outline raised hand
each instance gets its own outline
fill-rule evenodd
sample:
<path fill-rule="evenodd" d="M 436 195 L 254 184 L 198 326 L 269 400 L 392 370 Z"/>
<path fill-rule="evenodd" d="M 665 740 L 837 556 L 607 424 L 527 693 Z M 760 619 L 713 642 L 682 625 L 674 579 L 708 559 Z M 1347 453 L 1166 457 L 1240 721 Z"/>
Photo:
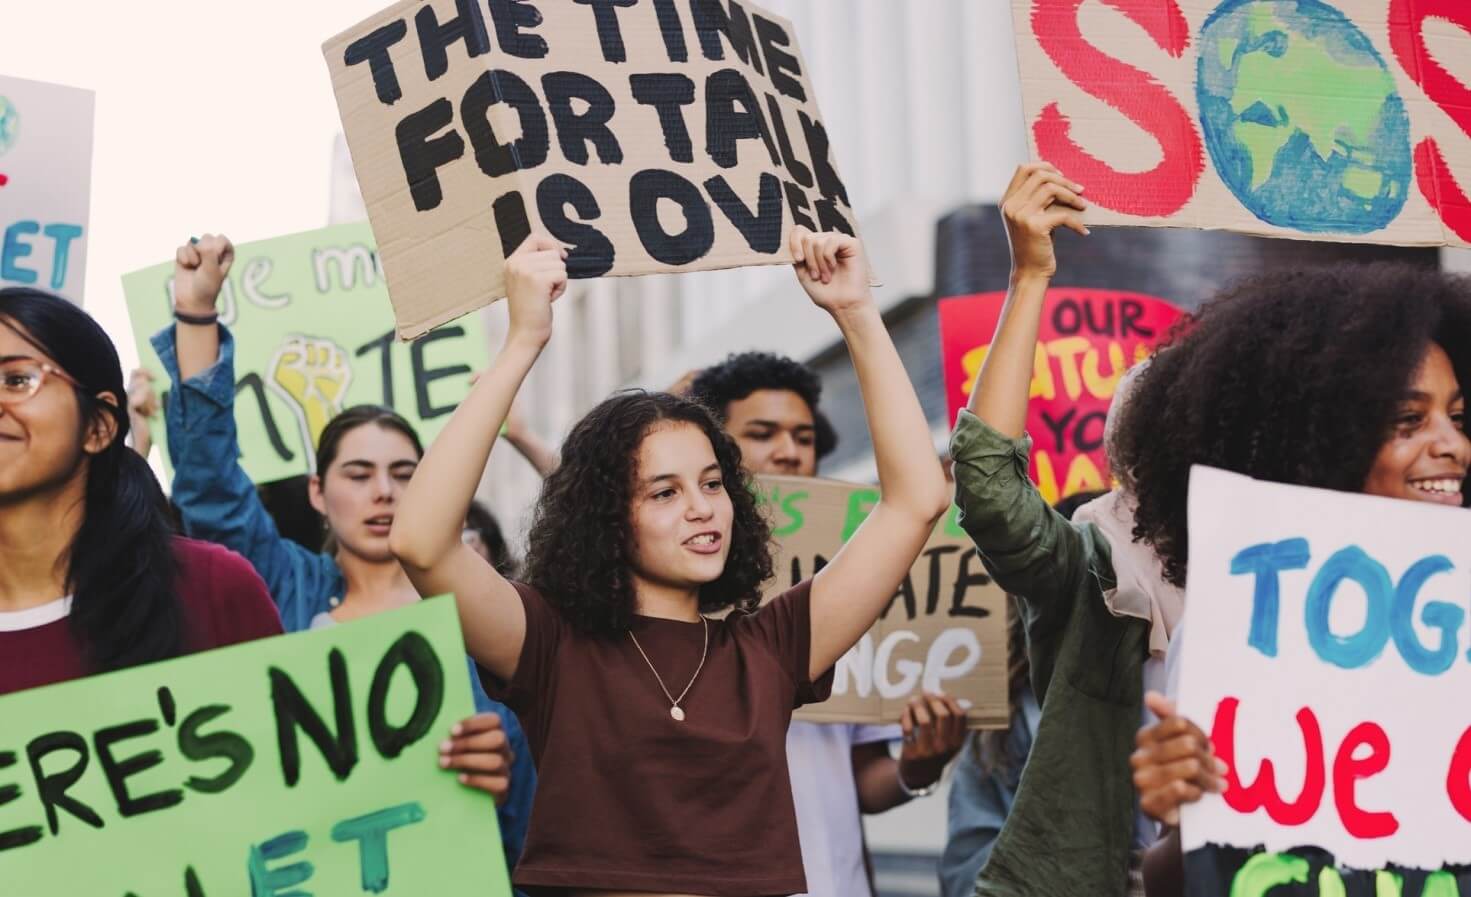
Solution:
<path fill-rule="evenodd" d="M 223 235 L 205 234 L 202 238 L 182 245 L 177 249 L 174 282 L 174 309 L 187 314 L 208 315 L 214 312 L 217 298 L 233 263 L 235 252 L 232 242 Z"/>
<path fill-rule="evenodd" d="M 506 343 L 522 342 L 539 349 L 549 340 L 552 330 L 552 315 L 551 304 L 566 291 L 568 277 L 566 265 L 567 251 L 563 245 L 544 233 L 536 232 L 528 236 L 506 261 L 505 276 L 510 324 Z"/>
<path fill-rule="evenodd" d="M 499 716 L 494 713 L 482 713 L 470 717 L 453 727 L 450 738 L 441 743 L 439 761 L 440 768 L 456 771 L 460 784 L 491 794 L 497 804 L 503 804 L 508 796 L 511 783 L 511 767 L 514 758 Z"/>
<path fill-rule="evenodd" d="M 1048 163 L 1032 163 L 1018 168 L 1003 196 L 1001 207 L 1012 252 L 1013 276 L 1037 275 L 1048 278 L 1055 274 L 1057 266 L 1052 234 L 1059 227 L 1066 227 L 1084 236 L 1090 232 L 1081 219 L 1086 205 L 1080 196 L 1083 186 L 1064 177 L 1056 167 Z"/>
<path fill-rule="evenodd" d="M 1150 817 L 1167 825 L 1178 825 L 1180 806 L 1200 800 L 1206 793 L 1219 793 L 1224 789 L 1225 763 L 1215 756 L 1210 740 L 1198 726 L 1178 713 L 1173 703 L 1156 692 L 1146 694 L 1146 706 L 1160 718 L 1160 722 L 1142 729 L 1136 739 L 1138 748 L 1130 757 L 1135 787 L 1139 793 L 1141 810 Z"/>
<path fill-rule="evenodd" d="M 874 304 L 868 280 L 868 266 L 861 242 L 855 238 L 841 233 L 815 233 L 803 226 L 795 226 L 789 237 L 789 246 L 799 282 L 815 304 L 833 315 Z"/>

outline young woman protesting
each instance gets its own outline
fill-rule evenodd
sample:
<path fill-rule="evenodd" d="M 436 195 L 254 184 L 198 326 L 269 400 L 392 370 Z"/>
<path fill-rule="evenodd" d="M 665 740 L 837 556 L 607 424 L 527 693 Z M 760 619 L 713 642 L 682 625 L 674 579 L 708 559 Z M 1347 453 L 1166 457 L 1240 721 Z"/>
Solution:
<path fill-rule="evenodd" d="M 1131 859 L 1153 841 L 1153 823 L 1137 820 L 1130 764 L 1143 696 L 1150 627 L 1144 619 L 1113 614 L 1105 596 L 1119 585 L 1119 555 L 1148 546 L 1169 589 L 1184 587 L 1187 542 L 1184 531 L 1189 466 L 1198 462 L 1278 482 L 1460 502 L 1436 491 L 1444 480 L 1464 479 L 1471 450 L 1459 428 L 1462 402 L 1456 382 L 1471 371 L 1471 291 L 1457 279 L 1413 269 L 1364 267 L 1267 275 L 1206 306 L 1180 344 L 1158 354 L 1130 391 L 1110 452 L 1135 516 L 1134 544 L 1113 546 L 1095 524 L 1072 525 L 1048 509 L 1027 477 L 1029 442 L 1022 433 L 1042 301 L 1056 267 L 1051 232 L 1062 226 L 1082 233 L 1080 188 L 1048 165 L 1025 166 L 1011 183 L 1003 207 L 1013 251 L 1012 289 L 969 405 L 951 438 L 962 521 L 1000 585 L 1023 599 L 1034 690 L 1045 707 L 1015 805 L 978 883 L 978 894 L 1124 893 L 1143 884 L 1130 878 Z M 1451 375 L 1432 390 L 1412 386 L 1422 368 Z M 1434 431 L 1425 451 L 1406 451 L 1405 433 Z"/>
<path fill-rule="evenodd" d="M 27 288 L 0 289 L 0 695 L 277 634 L 282 628 L 259 576 L 239 557 L 223 548 L 173 536 L 166 500 L 146 461 L 126 446 L 129 423 L 122 370 L 113 344 L 90 316 L 66 300 Z"/>
<path fill-rule="evenodd" d="M 551 302 L 566 289 L 565 250 L 542 234 L 530 236 L 506 263 L 510 327 L 502 353 L 459 409 L 414 476 L 393 527 L 392 546 L 419 589 L 456 594 L 470 652 L 525 721 L 543 780 L 516 883 L 533 894 L 788 895 L 805 889 L 784 748 L 793 707 L 826 697 L 832 664 L 875 622 L 947 504 L 946 485 L 928 440 L 922 411 L 868 289 L 860 243 L 842 235 L 815 235 L 798 227 L 790 239 L 799 280 L 814 302 L 834 317 L 852 356 L 871 422 L 883 500 L 851 540 L 818 575 L 756 611 L 760 585 L 770 577 L 769 531 L 741 470 L 739 449 L 703 406 L 667 394 L 623 393 L 606 400 L 575 426 L 562 447 L 562 466 L 546 480 L 530 536 L 526 586 L 506 581 L 459 538 L 462 518 L 513 398 L 552 332 Z M 736 611 L 722 620 L 705 615 L 728 608 Z"/>
<path fill-rule="evenodd" d="M 1267 274 L 1241 284 L 1203 309 L 1193 330 L 1147 369 L 1126 408 L 1125 422 L 1155 420 L 1153 438 L 1121 439 L 1119 453 L 1137 483 L 1136 532 L 1154 546 L 1169 580 L 1182 584 L 1188 564 L 1187 487 L 1190 463 L 1207 464 L 1273 481 L 1461 507 L 1471 448 L 1465 432 L 1463 386 L 1471 376 L 1471 281 L 1431 270 L 1365 265 L 1345 270 Z M 1205 734 L 1157 693 L 1146 698 L 1162 721 L 1141 731 L 1131 761 L 1143 811 L 1170 827 L 1177 825 L 1179 805 L 1221 788 L 1222 775 Z M 1144 869 L 1150 895 L 1182 893 L 1178 832 L 1172 828 L 1150 851 Z M 1169 651 L 1173 665 L 1183 644 L 1178 638 Z"/>
<path fill-rule="evenodd" d="M 407 421 L 384 407 L 356 406 L 330 420 L 320 437 L 310 491 L 312 506 L 325 517 L 334 552 L 317 554 L 281 536 L 236 457 L 234 342 L 229 330 L 216 322 L 215 303 L 233 259 L 233 247 L 225 237 L 206 235 L 202 240 L 178 247 L 174 290 L 177 323 L 154 336 L 152 342 L 169 375 L 171 395 L 165 411 L 169 452 L 175 470 L 172 497 L 190 534 L 239 551 L 264 578 L 288 631 L 300 631 L 356 619 L 416 602 L 420 596 L 388 549 L 388 535 L 400 495 L 423 454 L 417 435 Z M 528 818 L 535 774 L 516 718 L 485 695 L 472 671 L 471 678 L 478 714 L 459 723 L 441 747 L 441 766 L 458 771 L 461 783 L 494 794 L 509 863 L 518 856 Z"/>

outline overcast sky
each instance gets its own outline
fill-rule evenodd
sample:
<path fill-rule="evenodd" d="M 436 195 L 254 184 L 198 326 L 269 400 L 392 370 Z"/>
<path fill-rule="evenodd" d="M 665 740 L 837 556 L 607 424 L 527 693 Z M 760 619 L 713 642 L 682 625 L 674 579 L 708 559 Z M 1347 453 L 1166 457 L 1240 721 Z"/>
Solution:
<path fill-rule="evenodd" d="M 0 73 L 95 90 L 96 120 L 85 304 L 113 336 L 128 367 L 137 359 L 121 296 L 120 275 L 171 258 L 176 245 L 194 234 L 213 230 L 243 242 L 326 225 L 332 140 L 341 127 L 320 43 L 389 5 L 387 0 L 147 0 L 131 3 L 108 0 L 8 3 L 0 36 Z"/>

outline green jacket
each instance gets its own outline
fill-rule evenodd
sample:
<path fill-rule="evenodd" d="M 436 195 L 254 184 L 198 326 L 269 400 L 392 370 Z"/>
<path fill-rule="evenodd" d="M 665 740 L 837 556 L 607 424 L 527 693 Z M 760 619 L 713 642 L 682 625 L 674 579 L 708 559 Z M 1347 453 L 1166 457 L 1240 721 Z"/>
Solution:
<path fill-rule="evenodd" d="M 1042 717 L 1013 807 L 977 883 L 977 897 L 1125 897 L 1134 836 L 1136 799 L 1128 760 L 1140 721 L 1143 663 L 1147 654 L 1148 625 L 1142 620 L 1112 616 L 1102 594 L 1116 583 L 1109 544 L 1091 524 L 1074 526 L 1047 505 L 1027 476 L 1031 439 L 1009 440 L 967 411 L 962 411 L 950 442 L 961 522 L 999 586 L 1022 600 L 1033 690 L 1042 704 Z"/>

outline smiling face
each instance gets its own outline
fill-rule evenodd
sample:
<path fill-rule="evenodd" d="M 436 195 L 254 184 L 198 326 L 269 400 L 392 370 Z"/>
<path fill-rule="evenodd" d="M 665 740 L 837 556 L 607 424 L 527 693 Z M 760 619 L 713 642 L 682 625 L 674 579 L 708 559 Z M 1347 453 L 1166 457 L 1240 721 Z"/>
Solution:
<path fill-rule="evenodd" d="M 85 477 L 87 455 L 103 451 L 116 433 L 115 426 L 108 427 L 108 419 L 84 434 L 81 405 L 73 386 L 59 376 L 48 375 L 35 395 L 19 403 L 0 405 L 0 503 L 6 503 L 54 490 Z M 21 335 L 24 331 L 11 322 L 0 318 L 0 364 L 13 361 L 40 362 L 59 368 L 58 364 Z"/>
<path fill-rule="evenodd" d="M 1471 461 L 1471 441 L 1466 436 L 1464 419 L 1465 401 L 1449 356 L 1439 345 L 1431 344 L 1422 361 L 1396 412 L 1393 431 L 1379 450 L 1364 486 L 1364 492 L 1382 496 L 1426 501 L 1458 507 L 1462 505 L 1462 485 Z"/>
<path fill-rule="evenodd" d="M 691 423 L 659 424 L 645 435 L 639 447 L 632 498 L 633 562 L 635 581 L 660 587 L 694 590 L 721 577 L 728 554 L 734 511 L 714 449 L 702 430 Z"/>
<path fill-rule="evenodd" d="M 815 476 L 817 471 L 816 431 L 813 411 L 799 394 L 791 390 L 764 389 L 753 392 L 745 398 L 728 403 L 726 410 L 726 428 L 741 448 L 744 467 L 753 473 Z"/>
<path fill-rule="evenodd" d="M 388 539 L 398 501 L 417 467 L 419 459 L 411 440 L 395 430 L 369 422 L 345 433 L 338 444 L 336 454 L 326 471 L 312 478 L 310 491 L 312 506 L 324 515 L 341 549 L 370 562 L 392 562 Z"/>

